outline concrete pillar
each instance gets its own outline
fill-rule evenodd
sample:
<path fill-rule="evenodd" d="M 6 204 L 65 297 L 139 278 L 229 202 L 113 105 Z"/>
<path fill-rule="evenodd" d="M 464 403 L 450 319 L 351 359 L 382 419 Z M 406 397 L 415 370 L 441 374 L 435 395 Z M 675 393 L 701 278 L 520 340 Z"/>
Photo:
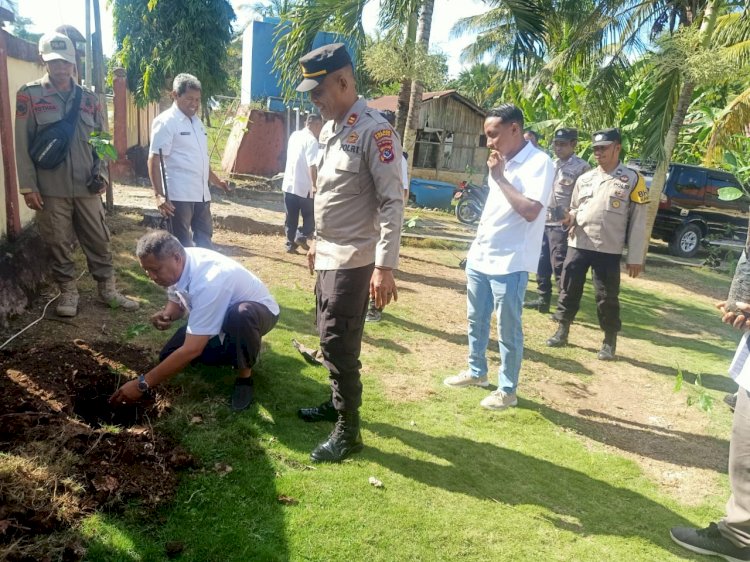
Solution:
<path fill-rule="evenodd" d="M 135 181 L 135 174 L 133 164 L 127 157 L 128 144 L 127 133 L 127 99 L 128 97 L 126 75 L 124 68 L 118 68 L 113 71 L 114 111 L 113 143 L 118 155 L 118 159 L 111 164 L 111 173 L 113 181 Z"/>

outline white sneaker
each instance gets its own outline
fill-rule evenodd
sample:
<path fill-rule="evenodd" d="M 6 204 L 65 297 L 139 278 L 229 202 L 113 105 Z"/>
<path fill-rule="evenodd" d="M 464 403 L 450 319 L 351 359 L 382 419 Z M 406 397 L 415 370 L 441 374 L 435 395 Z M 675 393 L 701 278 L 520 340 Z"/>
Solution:
<path fill-rule="evenodd" d="M 517 405 L 517 398 L 516 393 L 506 393 L 501 390 L 496 390 L 480 402 L 480 406 L 486 409 L 493 410 L 503 410 Z"/>
<path fill-rule="evenodd" d="M 472 386 L 487 387 L 489 384 L 487 376 L 479 377 L 472 376 L 471 372 L 468 370 L 463 370 L 459 374 L 445 378 L 443 383 L 447 386 L 454 388 L 463 388 Z"/>

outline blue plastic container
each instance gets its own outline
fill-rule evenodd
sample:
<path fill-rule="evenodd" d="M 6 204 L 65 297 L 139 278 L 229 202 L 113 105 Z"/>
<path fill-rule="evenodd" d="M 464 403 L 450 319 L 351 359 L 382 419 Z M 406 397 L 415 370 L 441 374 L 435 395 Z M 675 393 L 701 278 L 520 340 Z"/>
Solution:
<path fill-rule="evenodd" d="M 412 201 L 418 206 L 430 208 L 439 208 L 450 209 L 454 191 L 456 190 L 457 186 L 451 183 L 434 180 L 427 180 L 419 178 L 413 178 L 410 183 L 410 193 Z"/>

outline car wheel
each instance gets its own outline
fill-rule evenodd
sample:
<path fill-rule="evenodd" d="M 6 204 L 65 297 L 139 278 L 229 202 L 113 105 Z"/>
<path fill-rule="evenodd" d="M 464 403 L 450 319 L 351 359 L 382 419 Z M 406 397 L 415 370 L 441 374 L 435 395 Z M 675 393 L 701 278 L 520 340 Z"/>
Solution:
<path fill-rule="evenodd" d="M 681 226 L 675 231 L 669 245 L 670 253 L 678 257 L 693 257 L 699 250 L 702 237 L 702 230 L 697 224 L 689 223 Z"/>

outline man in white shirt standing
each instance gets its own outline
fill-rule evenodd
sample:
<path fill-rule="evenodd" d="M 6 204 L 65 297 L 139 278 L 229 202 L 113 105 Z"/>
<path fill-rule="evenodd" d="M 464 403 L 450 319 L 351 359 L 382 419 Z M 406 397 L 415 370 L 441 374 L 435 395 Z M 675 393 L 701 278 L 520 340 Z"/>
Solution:
<path fill-rule="evenodd" d="M 549 202 L 555 170 L 550 157 L 524 138 L 524 118 L 520 109 L 512 104 L 504 104 L 488 112 L 484 125 L 490 155 L 488 160 L 490 192 L 478 227 L 477 234 L 468 254 L 466 268 L 469 353 L 468 369 L 443 380 L 446 385 L 455 388 L 488 385 L 486 350 L 489 343 L 490 319 L 494 308 L 497 316 L 497 328 L 501 361 L 497 389 L 480 402 L 481 407 L 493 410 L 502 410 L 517 404 L 516 391 L 523 353 L 522 310 L 529 272 L 536 272 L 545 223 L 545 208 Z"/>
<path fill-rule="evenodd" d="M 298 245 L 307 251 L 309 247 L 306 240 L 312 236 L 315 228 L 314 213 L 314 194 L 316 190 L 318 147 L 318 139 L 323 123 L 320 115 L 310 114 L 306 120 L 306 124 L 304 128 L 291 134 L 288 142 L 286 163 L 282 188 L 286 214 L 285 225 L 287 253 L 295 253 Z M 300 214 L 302 218 L 302 227 L 298 230 Z"/>
<path fill-rule="evenodd" d="M 144 270 L 155 283 L 168 289 L 166 306 L 151 317 L 152 324 L 159 330 L 166 330 L 176 321 L 188 314 L 187 324 L 176 331 L 160 352 L 160 362 L 156 367 L 121 386 L 109 400 L 113 406 L 139 401 L 152 388 L 166 381 L 194 361 L 209 365 L 231 365 L 237 372 L 231 403 L 233 411 L 245 410 L 253 401 L 252 369 L 260 353 L 262 338 L 277 324 L 280 308 L 261 280 L 236 261 L 217 252 L 202 248 L 184 248 L 175 237 L 163 230 L 154 230 L 143 236 L 137 243 L 136 254 Z"/>
<path fill-rule="evenodd" d="M 190 74 L 181 73 L 174 78 L 172 95 L 174 102 L 172 106 L 155 118 L 152 124 L 148 165 L 149 175 L 155 194 L 157 207 L 163 216 L 171 216 L 174 234 L 184 247 L 197 246 L 211 249 L 212 227 L 209 181 L 228 191 L 227 183 L 219 178 L 210 168 L 208 150 L 207 133 L 197 113 L 200 107 L 202 89 L 200 81 Z M 165 197 L 160 169 L 159 150 L 163 153 L 167 180 L 169 201 Z"/>

